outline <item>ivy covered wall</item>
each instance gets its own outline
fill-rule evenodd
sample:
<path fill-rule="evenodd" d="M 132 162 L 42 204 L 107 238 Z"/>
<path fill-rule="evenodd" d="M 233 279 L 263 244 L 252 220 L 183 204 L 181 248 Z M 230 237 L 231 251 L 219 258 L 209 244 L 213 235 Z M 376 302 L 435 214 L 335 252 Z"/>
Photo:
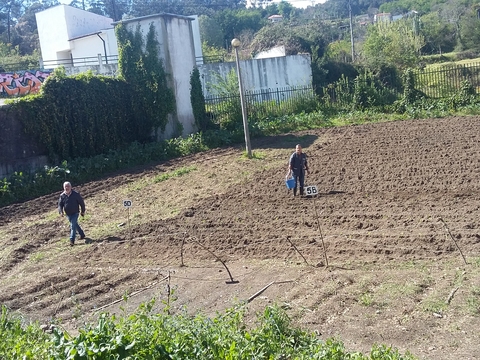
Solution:
<path fill-rule="evenodd" d="M 119 68 L 117 77 L 96 75 L 91 71 L 67 77 L 64 67 L 56 69 L 43 84 L 39 93 L 15 100 L 9 107 L 10 114 L 21 123 L 21 132 L 41 149 L 48 158 L 50 163 L 104 154 L 111 150 L 124 149 L 133 142 L 145 143 L 156 140 L 190 134 L 197 131 L 190 98 L 190 77 L 195 65 L 195 59 L 190 17 L 174 16 L 156 16 L 125 24 L 121 22 L 116 24 L 116 32 L 119 45 Z"/>
<path fill-rule="evenodd" d="M 161 14 L 126 20 L 116 23 L 117 40 L 123 49 L 119 49 L 119 54 L 124 51 L 125 56 L 122 60 L 120 55 L 119 62 L 120 72 L 124 74 L 126 80 L 133 79 L 136 75 L 132 73 L 130 67 L 142 62 L 136 54 L 144 51 L 150 61 L 154 62 L 155 55 L 160 60 L 166 75 L 166 83 L 158 84 L 158 86 L 168 86 L 173 92 L 175 100 L 174 112 L 169 113 L 167 122 L 158 134 L 159 138 L 168 138 L 181 135 L 185 136 L 197 131 L 190 99 L 190 76 L 196 64 L 192 25 L 193 18 L 170 14 Z M 126 38 L 118 33 L 127 30 L 135 39 L 135 44 L 141 44 L 142 48 L 134 47 L 131 39 Z M 149 45 L 156 42 L 158 46 L 156 54 L 151 53 Z M 145 78 L 140 78 L 139 87 L 145 82 Z M 149 72 L 144 74 L 148 78 Z M 136 67 L 141 69 L 143 65 Z"/>

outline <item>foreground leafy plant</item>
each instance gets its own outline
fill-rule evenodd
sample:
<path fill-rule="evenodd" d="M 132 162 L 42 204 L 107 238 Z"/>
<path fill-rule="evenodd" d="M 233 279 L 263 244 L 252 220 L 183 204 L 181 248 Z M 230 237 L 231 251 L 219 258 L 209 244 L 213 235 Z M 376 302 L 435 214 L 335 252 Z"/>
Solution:
<path fill-rule="evenodd" d="M 267 306 L 263 313 L 257 314 L 257 322 L 251 326 L 246 325 L 244 318 L 247 309 L 242 304 L 212 318 L 201 314 L 191 317 L 185 312 L 171 316 L 167 308 L 157 314 L 153 311 L 155 299 L 145 304 L 142 304 L 134 314 L 118 317 L 104 313 L 100 315 L 96 324 L 87 324 L 76 336 L 72 336 L 58 327 L 54 327 L 52 335 L 46 334 L 35 324 L 22 327 L 22 321 L 3 307 L 0 325 L 0 353 L 8 359 L 121 359 L 222 359 L 230 360 L 253 359 L 356 359 L 360 360 L 369 359 L 381 360 L 386 359 L 400 360 L 415 359 L 411 354 L 402 355 L 394 348 L 374 345 L 369 356 L 358 352 L 350 353 L 346 351 L 343 344 L 335 339 L 320 340 L 316 334 L 293 327 L 287 314 L 278 306 Z"/>
<path fill-rule="evenodd" d="M 34 324 L 24 325 L 24 320 L 20 315 L 16 314 L 10 313 L 6 307 L 2 304 L 0 316 L 0 358 L 5 359 L 48 359 L 48 351 L 52 344 L 52 340 L 48 334 L 44 333 L 38 325 Z"/>

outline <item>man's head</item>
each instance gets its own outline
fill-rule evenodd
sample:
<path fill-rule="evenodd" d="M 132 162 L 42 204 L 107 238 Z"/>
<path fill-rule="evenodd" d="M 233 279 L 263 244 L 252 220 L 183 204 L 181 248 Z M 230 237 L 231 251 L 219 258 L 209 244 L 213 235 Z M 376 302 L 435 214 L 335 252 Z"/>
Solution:
<path fill-rule="evenodd" d="M 295 150 L 297 154 L 301 154 L 302 152 L 302 148 L 300 144 L 298 144 L 297 143 L 296 148 Z"/>
<path fill-rule="evenodd" d="M 71 183 L 69 182 L 64 182 L 63 187 L 66 194 L 69 195 L 71 193 L 72 189 Z"/>

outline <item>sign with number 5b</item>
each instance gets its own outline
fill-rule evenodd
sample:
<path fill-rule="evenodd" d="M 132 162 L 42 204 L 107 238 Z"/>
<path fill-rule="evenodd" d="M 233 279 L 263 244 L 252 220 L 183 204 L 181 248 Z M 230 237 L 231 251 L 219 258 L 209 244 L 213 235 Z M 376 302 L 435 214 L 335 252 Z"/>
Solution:
<path fill-rule="evenodd" d="M 305 195 L 308 196 L 314 196 L 318 194 L 317 187 L 315 186 L 307 186 L 305 189 Z"/>

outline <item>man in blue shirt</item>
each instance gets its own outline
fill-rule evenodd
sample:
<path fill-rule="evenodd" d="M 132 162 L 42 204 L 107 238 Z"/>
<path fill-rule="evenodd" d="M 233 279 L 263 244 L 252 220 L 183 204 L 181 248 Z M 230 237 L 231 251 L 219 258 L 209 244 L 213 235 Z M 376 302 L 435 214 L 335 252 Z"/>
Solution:
<path fill-rule="evenodd" d="M 306 153 L 305 155 L 302 151 L 302 148 L 300 144 L 297 143 L 295 151 L 290 157 L 289 162 L 289 174 L 293 174 L 295 181 L 295 186 L 293 190 L 293 196 L 296 196 L 297 192 L 297 187 L 299 184 L 300 190 L 300 195 L 303 196 L 304 194 L 304 188 L 305 172 L 308 172 L 309 170 Z"/>
<path fill-rule="evenodd" d="M 76 233 L 78 231 L 81 240 L 85 238 L 85 234 L 78 222 L 79 213 L 83 217 L 85 213 L 85 204 L 83 199 L 79 193 L 73 190 L 70 182 L 65 182 L 63 185 L 64 191 L 60 196 L 58 203 L 58 208 L 59 214 L 63 216 L 66 215 L 70 223 L 70 245 L 74 246 Z"/>

